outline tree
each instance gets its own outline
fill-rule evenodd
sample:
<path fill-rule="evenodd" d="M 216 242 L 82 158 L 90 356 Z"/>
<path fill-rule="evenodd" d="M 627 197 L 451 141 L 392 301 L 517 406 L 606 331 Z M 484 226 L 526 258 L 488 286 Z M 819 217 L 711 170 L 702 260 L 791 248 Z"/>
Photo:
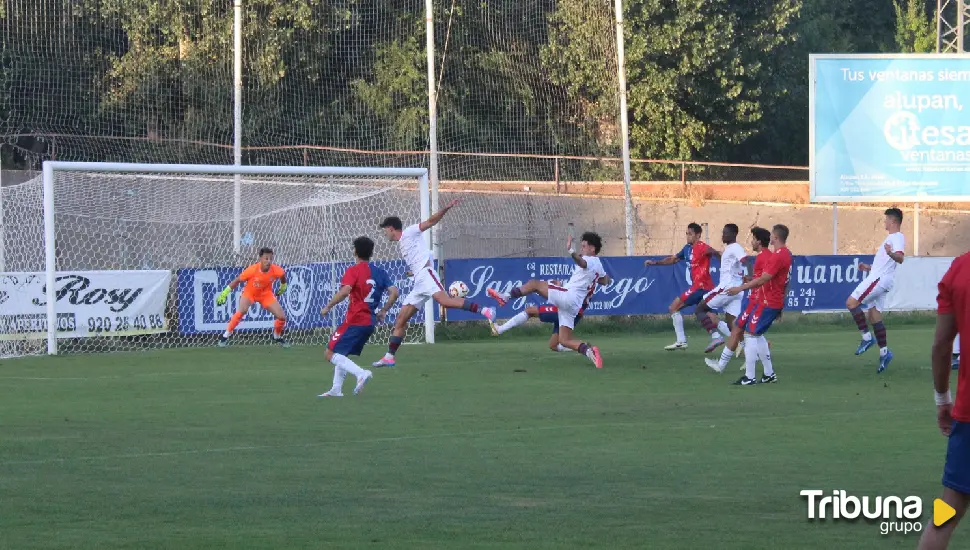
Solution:
<path fill-rule="evenodd" d="M 934 51 L 936 46 L 936 30 L 931 19 L 926 15 L 926 5 L 924 0 L 905 0 L 905 5 L 897 0 L 894 3 L 896 18 L 896 29 L 895 38 L 897 51 L 904 53 L 928 53 Z"/>

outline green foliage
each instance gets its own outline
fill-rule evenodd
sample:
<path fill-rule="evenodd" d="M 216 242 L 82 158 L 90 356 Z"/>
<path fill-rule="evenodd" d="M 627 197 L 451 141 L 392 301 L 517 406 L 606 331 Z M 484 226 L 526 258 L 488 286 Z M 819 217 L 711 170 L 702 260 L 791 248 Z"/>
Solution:
<path fill-rule="evenodd" d="M 905 6 L 898 1 L 894 1 L 894 5 L 896 17 L 896 32 L 895 36 L 897 51 L 905 53 L 928 53 L 936 50 L 936 30 L 931 20 L 926 14 L 926 6 L 924 0 L 905 0 Z"/>

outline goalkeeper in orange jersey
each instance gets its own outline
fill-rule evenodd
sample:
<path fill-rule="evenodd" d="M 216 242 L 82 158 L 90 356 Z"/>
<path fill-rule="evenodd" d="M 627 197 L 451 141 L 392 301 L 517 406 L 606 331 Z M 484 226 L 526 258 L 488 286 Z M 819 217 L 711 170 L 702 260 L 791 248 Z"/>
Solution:
<path fill-rule="evenodd" d="M 231 292 L 235 290 L 240 283 L 246 283 L 237 308 L 228 324 L 226 331 L 219 337 L 219 347 L 226 346 L 231 335 L 253 303 L 258 303 L 276 318 L 273 331 L 273 340 L 285 347 L 290 347 L 282 336 L 286 321 L 286 313 L 276 297 L 285 293 L 287 286 L 286 274 L 283 268 L 273 263 L 274 253 L 272 249 L 263 247 L 259 251 L 259 261 L 245 269 L 240 275 L 228 284 L 218 296 L 216 301 L 217 305 L 225 304 Z M 274 295 L 273 284 L 277 279 L 281 282 Z"/>

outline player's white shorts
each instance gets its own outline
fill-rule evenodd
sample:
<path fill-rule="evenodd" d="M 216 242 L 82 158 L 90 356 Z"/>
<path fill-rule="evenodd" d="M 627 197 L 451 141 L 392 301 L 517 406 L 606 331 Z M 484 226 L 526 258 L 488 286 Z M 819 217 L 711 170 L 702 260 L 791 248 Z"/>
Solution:
<path fill-rule="evenodd" d="M 851 295 L 854 298 L 859 301 L 863 309 L 874 308 L 883 312 L 887 296 L 892 287 L 892 281 L 887 282 L 877 276 L 869 275 L 855 288 Z"/>
<path fill-rule="evenodd" d="M 413 275 L 413 285 L 412 289 L 403 301 L 403 305 L 411 305 L 419 308 L 436 293 L 444 290 L 443 286 L 431 267 L 426 267 L 419 271 Z"/>
<path fill-rule="evenodd" d="M 575 319 L 582 306 L 585 296 L 575 292 L 571 292 L 560 286 L 548 284 L 548 301 L 558 308 L 558 314 L 559 326 L 575 329 Z"/>
<path fill-rule="evenodd" d="M 734 296 L 727 295 L 727 287 L 721 287 L 719 286 L 704 295 L 703 301 L 713 310 L 722 311 L 736 318 L 741 315 L 742 299 L 741 293 Z"/>

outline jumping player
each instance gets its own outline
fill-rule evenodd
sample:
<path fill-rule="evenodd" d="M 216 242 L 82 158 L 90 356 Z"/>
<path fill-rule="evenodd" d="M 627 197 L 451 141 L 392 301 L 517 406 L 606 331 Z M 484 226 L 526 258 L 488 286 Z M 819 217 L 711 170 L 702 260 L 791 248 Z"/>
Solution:
<path fill-rule="evenodd" d="M 341 397 L 344 379 L 348 373 L 353 374 L 357 380 L 353 395 L 358 395 L 372 375 L 371 371 L 362 368 L 348 357 L 352 355 L 359 356 L 365 344 L 374 331 L 376 321 L 382 321 L 399 296 L 399 291 L 385 271 L 378 266 L 370 263 L 375 244 L 369 237 L 361 236 L 353 241 L 354 254 L 357 262 L 346 271 L 341 280 L 341 287 L 333 298 L 320 312 L 325 317 L 330 310 L 349 296 L 350 300 L 345 321 L 333 334 L 328 345 L 326 359 L 334 365 L 333 388 L 317 397 Z M 381 309 L 377 310 L 386 290 L 389 298 Z"/>
<path fill-rule="evenodd" d="M 603 366 L 599 348 L 573 338 L 576 318 L 586 302 L 592 296 L 599 281 L 604 280 L 609 281 L 598 255 L 602 245 L 601 236 L 592 232 L 582 233 L 579 253 L 573 248 L 572 237 L 567 242 L 568 253 L 576 264 L 570 278 L 563 287 L 546 281 L 532 280 L 506 294 L 500 293 L 491 288 L 486 292 L 502 306 L 509 300 L 534 293 L 541 295 L 557 308 L 558 324 L 558 344 L 575 351 L 591 360 L 598 369 Z"/>
<path fill-rule="evenodd" d="M 545 304 L 537 306 L 530 305 L 503 324 L 494 326 L 493 334 L 497 336 L 525 323 L 529 318 L 538 318 L 541 323 L 553 324 L 552 334 L 548 343 L 550 351 L 563 352 L 574 351 L 559 343 L 559 322 L 558 309 L 555 305 Z M 585 310 L 590 303 L 587 297 L 574 320 L 574 327 L 582 320 Z M 612 281 L 608 276 L 602 276 L 597 282 L 603 286 Z M 559 285 L 559 281 L 550 281 L 554 285 Z"/>
<path fill-rule="evenodd" d="M 737 243 L 739 228 L 734 224 L 726 224 L 722 231 L 722 241 L 726 246 L 724 251 L 721 255 L 720 276 L 719 285 L 713 290 L 707 293 L 695 309 L 695 315 L 700 323 L 713 339 L 704 352 L 709 353 L 724 343 L 724 336 L 730 335 L 731 329 L 741 312 L 742 295 L 730 296 L 726 293 L 727 289 L 741 285 L 745 274 L 745 268 L 743 264 L 746 253 L 743 246 Z M 714 310 L 724 310 L 726 322 L 719 320 Z"/>
<path fill-rule="evenodd" d="M 885 211 L 884 226 L 888 234 L 876 254 L 872 265 L 860 264 L 859 269 L 870 274 L 859 284 L 846 301 L 846 305 L 862 335 L 862 339 L 854 354 L 860 355 L 873 346 L 873 337 L 867 324 L 867 315 L 880 350 L 878 373 L 884 372 L 894 356 L 888 347 L 886 329 L 882 320 L 882 311 L 885 305 L 886 297 L 894 285 L 894 278 L 897 265 L 902 263 L 904 259 L 905 239 L 900 230 L 903 216 L 902 211 L 897 208 L 890 208 Z"/>
<path fill-rule="evenodd" d="M 284 309 L 276 298 L 286 292 L 287 284 L 285 269 L 273 263 L 274 250 L 264 247 L 259 250 L 259 261 L 245 269 L 240 275 L 228 284 L 218 296 L 216 300 L 217 305 L 225 304 L 229 296 L 241 283 L 246 283 L 237 308 L 230 320 L 224 334 L 220 336 L 218 344 L 221 348 L 227 346 L 228 340 L 252 304 L 257 303 L 275 316 L 273 339 L 284 347 L 290 347 L 282 335 L 287 318 Z M 273 283 L 277 280 L 281 282 L 274 296 Z"/>
<path fill-rule="evenodd" d="M 780 315 L 785 303 L 786 291 L 792 266 L 792 256 L 786 245 L 789 231 L 785 225 L 773 225 L 770 243 L 774 250 L 761 274 L 747 283 L 727 290 L 728 295 L 737 295 L 749 289 L 763 288 L 757 299 L 749 300 L 749 304 L 738 320 L 737 325 L 740 330 L 744 331 L 746 372 L 735 384 L 740 385 L 751 385 L 759 383 L 755 376 L 756 361 L 762 357 L 764 373 L 760 383 L 773 383 L 778 381 L 771 362 L 767 341 L 763 335 Z M 738 337 L 733 337 L 723 351 L 719 361 L 705 360 L 709 367 L 718 372 L 723 372 L 734 353 Z"/>
<path fill-rule="evenodd" d="M 686 232 L 687 243 L 680 252 L 659 261 L 649 260 L 645 261 L 645 266 L 662 265 L 673 265 L 685 260 L 689 262 L 691 279 L 692 283 L 689 289 L 674 299 L 669 308 L 672 318 L 676 335 L 676 342 L 664 348 L 668 350 L 686 349 L 688 345 L 684 327 L 683 315 L 679 312 L 684 308 L 697 305 L 714 286 L 710 273 L 710 256 L 719 253 L 701 240 L 702 232 L 701 226 L 696 223 L 690 223 Z"/>
<path fill-rule="evenodd" d="M 957 392 L 955 404 L 952 398 L 950 388 L 952 346 L 956 336 L 970 327 L 970 252 L 955 259 L 938 285 L 938 312 L 934 343 L 932 349 L 932 364 L 938 425 L 943 436 L 948 437 L 947 450 L 942 481 L 943 489 L 942 500 L 956 511 L 955 517 L 938 527 L 930 519 L 918 544 L 918 550 L 941 550 L 947 548 L 950 538 L 965 514 L 970 498 L 970 364 L 963 359 L 958 371 Z M 961 350 L 961 358 L 966 356 Z"/>
<path fill-rule="evenodd" d="M 388 239 L 399 243 L 400 252 L 413 278 L 413 288 L 405 298 L 400 312 L 397 316 L 386 354 L 378 361 L 373 363 L 373 367 L 392 367 L 396 366 L 395 355 L 404 338 L 408 321 L 428 299 L 432 299 L 443 307 L 459 309 L 481 314 L 491 324 L 495 320 L 495 308 L 483 307 L 466 299 L 450 297 L 434 272 L 431 252 L 424 240 L 422 233 L 437 224 L 449 210 L 459 204 L 461 200 L 455 200 L 426 220 L 404 228 L 401 219 L 395 216 L 387 217 L 380 225 Z"/>

